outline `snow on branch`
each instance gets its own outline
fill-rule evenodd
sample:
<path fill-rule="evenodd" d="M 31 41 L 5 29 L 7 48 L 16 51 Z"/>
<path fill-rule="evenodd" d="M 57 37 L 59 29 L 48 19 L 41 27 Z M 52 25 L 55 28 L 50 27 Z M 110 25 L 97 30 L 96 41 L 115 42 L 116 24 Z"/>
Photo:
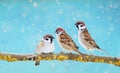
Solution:
<path fill-rule="evenodd" d="M 103 63 L 112 64 L 116 66 L 119 66 L 120 68 L 120 58 L 114 57 L 108 57 L 100 56 L 90 55 L 84 54 L 80 55 L 74 54 L 63 53 L 55 54 L 14 54 L 4 53 L 0 53 L 0 60 L 5 60 L 9 62 L 22 61 L 33 61 L 48 60 L 60 60 L 58 61 L 70 60 L 82 62 L 88 62 Z"/>

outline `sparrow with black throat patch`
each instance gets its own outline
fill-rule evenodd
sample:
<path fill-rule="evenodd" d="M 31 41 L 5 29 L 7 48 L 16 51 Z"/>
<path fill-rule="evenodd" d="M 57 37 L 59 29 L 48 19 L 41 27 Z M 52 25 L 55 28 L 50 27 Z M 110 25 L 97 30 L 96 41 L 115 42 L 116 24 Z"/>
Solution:
<path fill-rule="evenodd" d="M 56 32 L 56 35 L 59 46 L 65 51 L 66 51 L 70 53 L 75 52 L 79 54 L 80 56 L 81 54 L 81 52 L 77 49 L 80 47 L 76 46 L 76 45 L 74 41 L 72 39 L 65 31 L 63 28 L 59 27 L 60 28 L 57 28 L 55 32 Z"/>
<path fill-rule="evenodd" d="M 106 53 L 107 54 L 108 54 L 105 50 L 101 49 L 96 43 L 89 33 L 84 22 L 80 21 L 79 21 L 75 24 L 78 30 L 78 40 L 82 47 L 88 50 L 96 50 L 94 49 L 100 50 Z"/>
<path fill-rule="evenodd" d="M 45 35 L 41 41 L 39 43 L 36 48 L 36 53 L 39 54 L 53 53 L 54 49 L 54 45 L 53 41 L 54 37 L 50 34 L 46 34 L 48 35 Z M 35 64 L 35 66 L 38 66 L 40 63 L 40 61 L 36 61 Z"/>

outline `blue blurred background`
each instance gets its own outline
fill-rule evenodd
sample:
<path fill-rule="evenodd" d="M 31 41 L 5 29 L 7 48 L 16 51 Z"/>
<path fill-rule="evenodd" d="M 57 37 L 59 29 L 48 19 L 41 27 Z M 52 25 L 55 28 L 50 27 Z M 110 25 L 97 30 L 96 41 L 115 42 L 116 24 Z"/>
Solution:
<path fill-rule="evenodd" d="M 120 38 L 120 0 L 91 0 L 93 1 L 87 0 L 0 0 L 0 52 L 14 53 L 19 54 L 30 54 L 35 53 L 35 50 L 36 46 L 45 34 L 51 34 L 55 36 L 55 29 L 60 26 L 64 28 L 66 31 L 73 39 L 79 47 L 79 49 L 81 52 L 89 54 L 90 53 L 83 48 L 82 48 L 77 39 L 77 33 L 78 35 L 77 29 L 74 24 L 78 21 L 80 20 L 84 21 L 91 35 L 96 41 L 99 45 L 102 48 L 108 52 L 109 52 L 110 56 L 116 57 L 120 57 L 120 41 L 119 36 Z M 41 65 L 37 67 L 34 66 L 34 62 L 30 61 L 22 62 L 17 62 L 9 63 L 5 61 L 0 61 L 0 73 L 120 73 L 120 68 L 116 66 L 100 63 L 87 63 L 72 61 L 62 61 L 64 62 L 56 61 L 41 61 Z M 58 45 L 56 40 L 54 40 L 55 48 L 56 48 L 55 53 L 62 51 L 60 47 Z M 93 52 L 93 54 L 103 56 L 108 56 L 104 53 L 97 50 Z"/>

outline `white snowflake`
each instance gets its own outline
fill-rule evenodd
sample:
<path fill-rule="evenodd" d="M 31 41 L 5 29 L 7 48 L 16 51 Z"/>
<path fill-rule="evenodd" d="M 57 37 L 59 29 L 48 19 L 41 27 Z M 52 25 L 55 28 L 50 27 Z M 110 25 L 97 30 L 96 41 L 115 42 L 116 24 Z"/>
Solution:
<path fill-rule="evenodd" d="M 104 7 L 101 5 L 98 7 L 101 9 Z"/>
<path fill-rule="evenodd" d="M 36 25 L 32 23 L 32 26 Z"/>
<path fill-rule="evenodd" d="M 35 43 L 35 42 L 33 42 L 32 44 L 34 47 Z"/>
<path fill-rule="evenodd" d="M 98 19 L 100 19 L 99 15 L 97 18 Z"/>
<path fill-rule="evenodd" d="M 26 13 L 23 13 L 22 16 L 24 19 L 26 17 Z"/>
<path fill-rule="evenodd" d="M 6 28 L 5 30 L 4 28 L 3 32 L 7 32 Z"/>
<path fill-rule="evenodd" d="M 114 31 L 114 29 L 113 25 L 110 25 L 109 28 L 110 31 Z"/>
<path fill-rule="evenodd" d="M 115 20 L 115 22 L 118 22 L 118 20 Z"/>
<path fill-rule="evenodd" d="M 38 7 L 38 3 L 36 2 L 34 2 L 33 5 L 36 9 Z"/>
<path fill-rule="evenodd" d="M 31 4 L 32 1 L 33 0 L 29 0 Z"/>
<path fill-rule="evenodd" d="M 6 7 L 6 4 L 3 4 L 4 7 Z"/>
<path fill-rule="evenodd" d="M 118 11 L 117 15 L 119 16 L 120 14 Z"/>
<path fill-rule="evenodd" d="M 53 67 L 55 67 L 55 64 L 53 63 L 50 65 Z"/>
<path fill-rule="evenodd" d="M 104 73 L 109 73 L 107 71 Z"/>
<path fill-rule="evenodd" d="M 58 14 L 62 14 L 63 12 L 62 11 L 58 11 Z"/>
<path fill-rule="evenodd" d="M 28 25 L 27 29 L 29 30 L 30 28 Z"/>
<path fill-rule="evenodd" d="M 111 3 L 110 8 L 113 8 L 113 5 Z"/>
<path fill-rule="evenodd" d="M 10 48 L 13 50 L 15 50 L 15 48 Z"/>
<path fill-rule="evenodd" d="M 39 32 L 41 33 L 43 31 L 40 30 Z"/>
<path fill-rule="evenodd" d="M 60 4 L 59 0 L 56 0 L 57 4 L 60 5 Z"/>
<path fill-rule="evenodd" d="M 105 12 L 103 9 L 102 11 L 103 15 Z"/>
<path fill-rule="evenodd" d="M 77 37 L 77 35 L 74 35 L 74 39 L 78 38 Z"/>
<path fill-rule="evenodd" d="M 21 29 L 21 32 L 25 32 L 25 30 L 23 29 Z"/>
<path fill-rule="evenodd" d="M 107 32 L 107 35 L 111 35 L 111 32 Z"/>
<path fill-rule="evenodd" d="M 74 15 L 75 14 L 72 10 L 71 14 Z"/>

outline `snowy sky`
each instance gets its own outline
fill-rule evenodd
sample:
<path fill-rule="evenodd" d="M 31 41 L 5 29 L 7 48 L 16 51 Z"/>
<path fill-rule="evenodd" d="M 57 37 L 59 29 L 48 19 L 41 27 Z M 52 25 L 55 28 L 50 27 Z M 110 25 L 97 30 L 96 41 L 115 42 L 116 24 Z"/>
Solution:
<path fill-rule="evenodd" d="M 66 31 L 73 39 L 80 48 L 79 49 L 81 52 L 90 54 L 90 52 L 81 47 L 82 46 L 78 43 L 77 34 L 78 34 L 77 29 L 74 24 L 78 21 L 80 20 L 84 21 L 87 26 L 88 31 L 95 40 L 99 45 L 100 47 L 108 52 L 109 52 L 110 56 L 113 56 L 120 57 L 120 52 L 119 54 L 120 49 L 119 47 L 120 43 L 119 39 L 120 33 L 119 28 L 120 30 L 120 1 L 118 0 L 91 0 L 93 1 L 85 0 L 0 0 L 0 51 L 3 52 L 23 54 L 30 53 L 35 53 L 35 50 L 36 46 L 45 34 L 52 34 L 55 38 L 55 32 L 56 28 L 60 26 L 64 28 Z M 84 63 L 72 61 L 66 61 L 62 62 L 58 61 L 42 61 L 40 66 L 39 67 L 35 67 L 33 62 L 21 62 L 9 63 L 5 61 L 0 61 L 0 73 L 25 73 L 29 72 L 36 73 L 74 73 L 72 72 L 79 73 L 91 73 L 95 72 L 100 73 L 120 73 L 120 69 L 119 68 L 112 65 L 104 64 L 88 63 Z M 55 53 L 62 51 L 60 47 L 58 45 L 56 40 L 54 40 L 55 48 Z M 107 55 L 102 52 L 98 51 L 94 51 L 93 54 L 106 56 Z M 101 68 L 101 72 L 97 72 L 100 70 Z M 48 69 L 50 70 L 45 70 Z"/>

